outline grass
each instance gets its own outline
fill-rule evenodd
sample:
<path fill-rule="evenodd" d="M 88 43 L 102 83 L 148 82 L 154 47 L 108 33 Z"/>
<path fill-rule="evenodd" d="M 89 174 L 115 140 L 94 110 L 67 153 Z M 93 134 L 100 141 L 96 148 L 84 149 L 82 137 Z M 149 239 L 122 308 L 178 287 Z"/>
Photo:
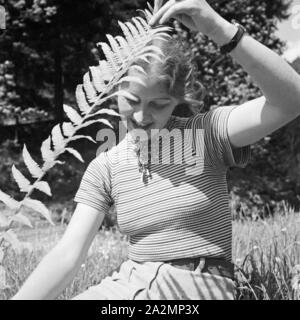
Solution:
<path fill-rule="evenodd" d="M 300 215 L 287 208 L 283 214 L 277 214 L 272 218 L 255 221 L 245 220 L 233 222 L 233 260 L 236 265 L 236 282 L 237 288 L 236 299 L 280 300 L 299 299 L 300 275 Z M 99 232 L 89 250 L 87 258 L 73 281 L 57 299 L 69 299 L 83 291 L 89 286 L 97 284 L 106 276 L 115 269 L 127 258 L 127 245 L 126 238 L 116 230 L 108 231 L 103 229 Z M 4 265 L 7 272 L 7 282 L 9 286 L 7 289 L 0 291 L 0 299 L 5 300 L 14 295 L 45 254 L 53 247 L 64 232 L 65 226 L 50 227 L 46 225 L 35 229 L 21 229 L 17 231 L 19 239 L 28 243 L 22 252 L 17 253 L 11 250 L 5 255 Z"/>

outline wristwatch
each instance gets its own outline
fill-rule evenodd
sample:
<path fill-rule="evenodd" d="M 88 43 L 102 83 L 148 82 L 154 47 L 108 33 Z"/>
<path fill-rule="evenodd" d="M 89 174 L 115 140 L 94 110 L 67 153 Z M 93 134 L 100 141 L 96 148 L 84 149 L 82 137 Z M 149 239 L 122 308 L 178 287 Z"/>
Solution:
<path fill-rule="evenodd" d="M 220 47 L 220 52 L 223 54 L 227 54 L 234 50 L 242 38 L 245 33 L 247 32 L 245 28 L 237 22 L 235 21 L 234 21 L 231 23 L 238 27 L 238 31 L 237 32 L 230 42 Z"/>

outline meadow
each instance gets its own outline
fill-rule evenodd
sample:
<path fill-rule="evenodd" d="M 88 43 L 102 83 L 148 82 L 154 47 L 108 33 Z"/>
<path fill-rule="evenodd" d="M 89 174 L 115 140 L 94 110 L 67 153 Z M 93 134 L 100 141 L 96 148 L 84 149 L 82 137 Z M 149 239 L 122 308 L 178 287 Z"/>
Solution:
<path fill-rule="evenodd" d="M 236 289 L 236 300 L 285 300 L 300 299 L 300 213 L 294 212 L 292 208 L 285 206 L 283 210 L 271 217 L 254 221 L 250 219 L 244 219 L 233 221 L 233 261 L 235 265 Z M 55 245 L 65 230 L 66 225 L 62 223 L 52 227 L 44 223 L 33 229 L 28 228 L 16 229 L 19 239 L 25 242 L 24 248 L 18 252 L 10 250 L 4 259 L 4 265 L 7 272 L 7 288 L 0 291 L 0 300 L 6 300 L 14 295 L 45 254 Z M 73 281 L 57 299 L 69 299 L 83 291 L 89 286 L 99 283 L 102 279 L 119 266 L 127 257 L 127 238 L 115 227 L 110 229 L 100 229 L 89 250 L 87 257 Z"/>

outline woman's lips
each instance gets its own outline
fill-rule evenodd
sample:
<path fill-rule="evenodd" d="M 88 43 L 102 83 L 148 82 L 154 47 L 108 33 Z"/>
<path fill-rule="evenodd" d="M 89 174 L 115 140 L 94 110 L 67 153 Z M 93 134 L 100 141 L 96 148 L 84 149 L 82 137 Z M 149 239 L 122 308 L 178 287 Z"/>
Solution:
<path fill-rule="evenodd" d="M 145 126 L 141 126 L 137 124 L 134 120 L 131 119 L 130 121 L 134 129 L 142 129 L 146 131 L 152 126 L 152 123 Z"/>

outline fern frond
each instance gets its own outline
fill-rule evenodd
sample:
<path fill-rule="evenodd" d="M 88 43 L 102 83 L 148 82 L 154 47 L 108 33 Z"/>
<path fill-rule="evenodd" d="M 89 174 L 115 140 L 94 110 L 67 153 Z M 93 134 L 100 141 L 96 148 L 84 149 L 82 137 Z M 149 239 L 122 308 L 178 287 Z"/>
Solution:
<path fill-rule="evenodd" d="M 58 124 L 52 129 L 51 134 L 51 136 L 54 148 L 54 150 L 55 154 L 59 153 L 64 149 L 65 145 L 65 140 L 61 132 L 60 125 Z"/>
<path fill-rule="evenodd" d="M 54 161 L 55 157 L 55 155 L 51 148 L 51 138 L 50 136 L 45 140 L 44 140 L 42 144 L 41 151 L 42 157 L 44 162 L 49 162 Z"/>
<path fill-rule="evenodd" d="M 62 125 L 62 129 L 63 133 L 66 137 L 72 137 L 76 130 L 74 126 L 73 127 L 72 123 L 68 122 L 64 122 Z"/>
<path fill-rule="evenodd" d="M 135 70 L 145 75 L 147 75 L 147 74 L 143 67 L 142 67 L 138 65 L 131 65 L 129 69 L 133 70 L 131 71 Z"/>
<path fill-rule="evenodd" d="M 122 78 L 120 78 L 122 79 L 118 81 L 117 84 L 120 84 L 124 82 L 134 82 L 146 87 L 146 83 L 139 78 L 137 77 L 131 76 L 127 76 Z"/>
<path fill-rule="evenodd" d="M 105 84 L 104 79 L 100 76 L 101 68 L 98 66 L 91 66 L 90 68 L 89 66 L 90 72 L 91 81 L 93 85 L 93 86 L 96 91 L 96 94 L 102 92 L 105 88 Z"/>
<path fill-rule="evenodd" d="M 132 18 L 132 19 L 139 33 L 142 37 L 146 37 L 147 36 L 147 32 L 149 29 L 150 28 L 146 28 L 144 24 L 142 24 L 140 20 L 139 21 L 138 17 L 136 17 Z"/>
<path fill-rule="evenodd" d="M 108 63 L 111 69 L 114 73 L 118 71 L 118 61 L 116 61 L 114 52 L 112 50 L 108 44 L 104 42 L 99 42 L 98 45 L 100 45 Z"/>
<path fill-rule="evenodd" d="M 75 141 L 81 139 L 85 139 L 89 140 L 94 143 L 96 144 L 96 142 L 92 137 L 88 136 L 81 135 L 77 135 L 69 139 L 69 141 Z"/>
<path fill-rule="evenodd" d="M 152 29 L 149 25 L 142 17 L 134 17 L 131 22 L 124 22 L 117 21 L 123 33 L 124 37 L 120 36 L 113 37 L 107 34 L 108 43 L 100 42 L 96 45 L 102 49 L 106 59 L 99 62 L 99 67 L 91 67 L 89 73 L 84 74 L 83 81 L 84 94 L 80 88 L 76 96 L 79 105 L 84 106 L 81 108 L 86 115 L 91 112 L 93 108 L 103 102 L 103 97 L 110 94 L 114 89 L 114 87 L 127 80 L 122 80 L 125 74 L 140 58 L 148 63 L 150 58 L 161 61 L 162 51 L 156 46 L 150 43 L 156 40 L 166 40 L 171 37 L 168 33 L 173 28 L 161 26 Z M 147 16 L 151 16 L 152 12 L 142 11 Z M 94 104 L 88 109 L 90 103 Z"/>
<path fill-rule="evenodd" d="M 89 71 L 84 75 L 83 80 L 83 87 L 86 94 L 87 99 L 89 103 L 94 103 L 96 98 L 95 97 L 97 96 L 97 92 L 92 82 L 91 81 L 90 73 Z"/>
<path fill-rule="evenodd" d="M 123 61 L 127 59 L 128 59 L 129 55 L 130 57 L 131 52 L 131 48 L 130 46 L 124 37 L 120 36 L 116 36 L 115 38 L 119 43 L 121 49 L 120 50 L 122 53 L 123 57 Z"/>
<path fill-rule="evenodd" d="M 23 199 L 21 203 L 26 207 L 36 211 L 38 212 L 44 217 L 53 225 L 54 225 L 53 221 L 52 221 L 50 212 L 44 204 L 38 200 L 32 199 L 28 197 L 28 198 Z"/>
<path fill-rule="evenodd" d="M 135 40 L 132 34 L 128 28 L 127 25 L 119 21 L 118 22 L 118 23 L 125 37 L 125 41 L 126 40 L 128 44 L 131 49 L 134 49 L 136 45 Z"/>
<path fill-rule="evenodd" d="M 12 168 L 12 172 L 14 180 L 16 181 L 18 185 L 21 192 L 29 192 L 31 189 L 31 184 L 29 180 L 13 165 Z"/>
<path fill-rule="evenodd" d="M 68 117 L 71 121 L 72 122 L 76 125 L 80 125 L 81 124 L 83 119 L 75 109 L 69 106 L 64 104 L 63 107 L 64 111 Z"/>
<path fill-rule="evenodd" d="M 8 207 L 13 210 L 17 210 L 19 208 L 21 204 L 17 201 L 7 194 L 3 192 L 0 189 L 0 201 L 1 201 Z"/>
<path fill-rule="evenodd" d="M 84 161 L 82 157 L 78 151 L 73 148 L 66 148 L 66 151 L 70 153 L 74 156 L 80 161 L 84 163 Z"/>
<path fill-rule="evenodd" d="M 104 119 L 98 119 L 96 120 L 91 120 L 84 123 L 83 122 L 83 126 L 82 124 L 80 128 L 81 129 L 85 127 L 89 126 L 95 123 L 103 123 L 108 126 L 112 128 L 113 130 L 113 126 L 110 124 L 108 120 Z"/>
<path fill-rule="evenodd" d="M 45 181 L 38 181 L 34 183 L 33 187 L 38 190 L 48 195 L 48 196 L 52 196 L 51 190 L 49 184 Z"/>
<path fill-rule="evenodd" d="M 91 114 L 85 117 L 85 121 L 87 121 L 89 119 L 93 118 L 95 116 L 103 114 L 107 114 L 113 116 L 121 117 L 120 114 L 119 114 L 113 110 L 109 109 L 102 109 L 98 110 L 98 111 Z"/>
<path fill-rule="evenodd" d="M 76 96 L 76 100 L 79 108 L 82 113 L 82 114 L 86 114 L 89 112 L 90 108 L 90 106 L 88 102 L 87 101 L 84 90 L 83 89 L 83 85 L 77 85 L 75 94 Z"/>
<path fill-rule="evenodd" d="M 23 152 L 23 156 L 24 162 L 32 176 L 32 177 L 37 178 L 38 178 L 43 175 L 43 171 L 39 166 L 33 159 L 27 149 L 26 145 L 24 143 Z"/>

